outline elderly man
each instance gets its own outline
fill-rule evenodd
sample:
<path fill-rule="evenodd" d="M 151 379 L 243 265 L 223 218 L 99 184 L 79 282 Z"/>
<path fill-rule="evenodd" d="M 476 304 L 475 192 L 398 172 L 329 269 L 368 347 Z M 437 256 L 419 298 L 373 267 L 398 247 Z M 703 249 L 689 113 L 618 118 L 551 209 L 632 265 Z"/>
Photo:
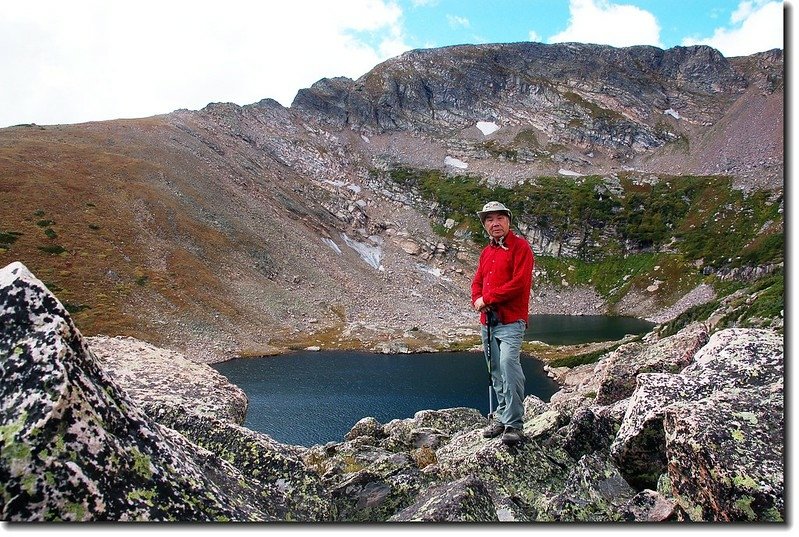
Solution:
<path fill-rule="evenodd" d="M 491 374 L 491 380 L 498 404 L 491 423 L 483 432 L 483 437 L 492 438 L 502 435 L 502 442 L 508 445 L 514 445 L 522 439 L 524 389 L 525 379 L 520 362 L 520 350 L 529 315 L 529 301 L 534 263 L 534 257 L 528 242 L 510 231 L 512 213 L 502 202 L 490 201 L 477 213 L 491 240 L 481 254 L 471 288 L 473 308 L 481 313 L 482 339 Z M 491 326 L 489 342 L 487 324 L 494 316 L 499 323 Z"/>

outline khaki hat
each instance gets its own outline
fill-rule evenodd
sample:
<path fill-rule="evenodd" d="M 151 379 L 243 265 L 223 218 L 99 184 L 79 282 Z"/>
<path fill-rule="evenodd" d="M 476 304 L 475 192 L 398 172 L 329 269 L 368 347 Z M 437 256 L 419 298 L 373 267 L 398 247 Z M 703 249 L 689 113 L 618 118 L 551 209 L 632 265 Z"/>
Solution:
<path fill-rule="evenodd" d="M 477 212 L 477 214 L 480 219 L 481 223 L 483 223 L 488 213 L 497 212 L 504 212 L 508 216 L 509 220 L 512 220 L 512 214 L 510 210 L 503 204 L 497 201 L 490 201 L 483 206 L 482 210 Z"/>

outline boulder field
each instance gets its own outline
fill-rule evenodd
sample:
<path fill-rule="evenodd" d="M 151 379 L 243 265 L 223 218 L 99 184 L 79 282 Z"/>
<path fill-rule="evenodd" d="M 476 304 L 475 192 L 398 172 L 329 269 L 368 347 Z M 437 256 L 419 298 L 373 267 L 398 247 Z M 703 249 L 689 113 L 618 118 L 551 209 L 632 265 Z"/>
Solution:
<path fill-rule="evenodd" d="M 702 323 L 693 323 L 672 336 L 660 338 L 653 332 L 642 341 L 626 343 L 591 364 L 580 366 L 562 376 L 568 380 L 548 403 L 530 395 L 525 400 L 525 441 L 512 448 L 480 436 L 487 419 L 474 408 L 426 409 L 409 418 L 382 423 L 368 416 L 359 421 L 341 441 L 309 447 L 286 445 L 242 426 L 247 408 L 247 396 L 208 366 L 129 337 L 83 337 L 59 300 L 20 262 L 0 270 L 0 521 L 101 521 L 500 522 L 784 522 L 784 336 L 772 330 L 731 328 L 716 331 Z"/>

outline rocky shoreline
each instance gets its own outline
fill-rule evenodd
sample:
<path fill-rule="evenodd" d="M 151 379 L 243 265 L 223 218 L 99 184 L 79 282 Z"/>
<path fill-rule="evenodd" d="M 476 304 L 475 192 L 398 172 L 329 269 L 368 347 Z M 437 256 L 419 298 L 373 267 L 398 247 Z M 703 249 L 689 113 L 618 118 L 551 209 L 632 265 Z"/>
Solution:
<path fill-rule="evenodd" d="M 640 341 L 629 341 L 608 352 L 595 363 L 571 368 L 561 375 L 562 387 L 547 403 L 531 395 L 525 399 L 524 442 L 513 448 L 481 437 L 486 418 L 473 408 L 422 410 L 412 418 L 382 423 L 364 416 L 341 441 L 309 447 L 286 445 L 241 426 L 247 403 L 243 393 L 208 366 L 131 338 L 83 337 L 60 302 L 18 262 L 3 269 L 0 279 L 3 366 L 1 387 L 2 435 L 0 518 L 7 521 L 96 520 L 367 522 L 395 521 L 638 522 L 784 522 L 784 346 L 782 334 L 770 329 L 718 329 L 711 323 L 694 323 L 663 339 L 654 332 Z"/>
<path fill-rule="evenodd" d="M 331 336 L 329 331 L 321 330 L 323 337 L 312 330 L 300 338 L 288 338 L 284 341 L 275 340 L 255 351 L 251 350 L 243 353 L 230 350 L 223 353 L 194 352 L 192 345 L 184 352 L 194 360 L 209 364 L 217 363 L 241 357 L 268 356 L 283 354 L 296 350 L 322 351 L 327 350 L 365 350 L 378 353 L 393 354 L 428 352 L 444 352 L 459 349 L 480 351 L 478 318 L 470 311 L 465 309 L 459 312 L 449 311 L 446 315 L 438 314 L 421 329 L 415 326 L 408 329 L 397 322 L 391 322 L 392 318 L 383 318 L 388 324 L 355 321 L 351 322 L 336 335 Z M 530 301 L 530 314 L 586 315 L 608 315 L 608 304 L 593 288 L 586 286 L 567 288 L 541 285 L 537 287 Z M 650 303 L 645 309 L 628 307 L 627 302 L 640 305 L 642 300 L 633 298 L 623 303 L 618 314 L 637 317 L 660 324 L 670 321 L 695 306 L 709 302 L 716 298 L 716 293 L 710 285 L 702 284 L 670 307 L 658 309 Z M 454 324 L 445 319 L 462 318 L 465 322 Z"/>

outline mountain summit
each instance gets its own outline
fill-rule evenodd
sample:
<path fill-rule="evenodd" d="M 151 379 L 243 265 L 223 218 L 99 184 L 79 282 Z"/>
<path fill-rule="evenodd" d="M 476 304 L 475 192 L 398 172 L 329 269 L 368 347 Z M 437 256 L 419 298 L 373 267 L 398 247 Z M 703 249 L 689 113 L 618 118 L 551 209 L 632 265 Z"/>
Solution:
<path fill-rule="evenodd" d="M 468 305 L 468 286 L 480 245 L 471 205 L 486 196 L 506 195 L 523 210 L 518 225 L 540 259 L 532 311 L 556 313 L 616 312 L 668 320 L 689 307 L 707 272 L 764 269 L 782 260 L 774 252 L 782 236 L 784 73 L 782 50 L 728 59 L 709 47 L 617 48 L 593 45 L 520 43 L 450 47 L 409 52 L 380 64 L 359 79 L 327 78 L 299 92 L 289 109 L 269 99 L 246 106 L 225 103 L 148 118 L 53 126 L 23 125 L 0 130 L 0 265 L 22 260 L 62 300 L 86 334 L 131 335 L 181 351 L 198 360 L 215 360 L 236 354 L 262 354 L 296 346 L 369 347 L 390 350 L 437 347 L 474 335 L 477 322 Z M 569 261 L 599 262 L 605 253 L 624 258 L 638 254 L 659 256 L 640 273 L 607 273 L 619 281 L 603 288 L 594 276 L 574 286 Z M 660 277 L 654 267 L 681 275 Z"/>

